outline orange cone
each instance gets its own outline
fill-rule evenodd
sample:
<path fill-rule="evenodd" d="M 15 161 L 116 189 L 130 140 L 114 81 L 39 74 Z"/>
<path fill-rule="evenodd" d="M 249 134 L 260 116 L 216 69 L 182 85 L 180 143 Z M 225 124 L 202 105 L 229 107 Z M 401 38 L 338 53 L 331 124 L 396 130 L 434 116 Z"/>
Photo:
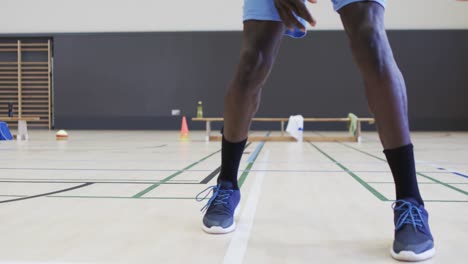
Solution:
<path fill-rule="evenodd" d="M 181 139 L 188 139 L 189 137 L 189 131 L 186 118 L 184 115 L 182 119 L 181 132 Z"/>

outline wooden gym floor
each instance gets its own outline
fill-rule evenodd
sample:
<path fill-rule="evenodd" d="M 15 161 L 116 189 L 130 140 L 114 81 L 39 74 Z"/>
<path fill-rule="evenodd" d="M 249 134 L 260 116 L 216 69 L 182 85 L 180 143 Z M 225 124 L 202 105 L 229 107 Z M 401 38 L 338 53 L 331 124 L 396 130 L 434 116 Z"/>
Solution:
<path fill-rule="evenodd" d="M 394 196 L 394 186 L 376 133 L 364 133 L 363 143 L 294 143 L 254 142 L 246 149 L 239 174 L 243 198 L 236 232 L 228 235 L 210 235 L 203 233 L 200 227 L 202 215 L 200 211 L 205 202 L 197 203 L 194 198 L 198 192 L 215 183 L 216 171 L 220 164 L 220 144 L 216 142 L 204 143 L 204 132 L 191 132 L 191 141 L 181 143 L 178 132 L 130 131 L 69 131 L 69 141 L 56 141 L 53 131 L 32 131 L 28 142 L 0 142 L 0 263 L 270 263 L 394 263 L 389 254 L 393 231 L 391 203 Z M 420 133 L 413 133 L 417 162 L 418 178 L 430 215 L 430 222 L 435 238 L 437 254 L 435 258 L 424 263 L 466 263 L 466 248 L 468 244 L 468 133 Z M 333 135 L 338 133 L 327 132 L 322 134 Z M 260 136 L 267 132 L 255 132 Z"/>

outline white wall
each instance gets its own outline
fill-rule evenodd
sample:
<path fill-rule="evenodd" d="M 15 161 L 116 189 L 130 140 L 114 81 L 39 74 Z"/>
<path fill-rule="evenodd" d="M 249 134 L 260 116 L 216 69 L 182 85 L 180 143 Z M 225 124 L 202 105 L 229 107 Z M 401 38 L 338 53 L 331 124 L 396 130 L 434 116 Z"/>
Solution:
<path fill-rule="evenodd" d="M 241 20 L 243 0 L 76 0 L 0 0 L 0 33 L 42 33 L 65 32 L 108 32 L 131 31 L 183 31 L 216 30 L 240 30 L 242 26 Z M 388 0 L 387 18 L 387 27 L 391 29 L 468 29 L 468 2 L 458 2 L 454 0 Z M 330 0 L 319 0 L 318 4 L 309 6 L 311 11 L 318 21 L 318 29 L 342 29 L 339 18 L 332 8 Z"/>

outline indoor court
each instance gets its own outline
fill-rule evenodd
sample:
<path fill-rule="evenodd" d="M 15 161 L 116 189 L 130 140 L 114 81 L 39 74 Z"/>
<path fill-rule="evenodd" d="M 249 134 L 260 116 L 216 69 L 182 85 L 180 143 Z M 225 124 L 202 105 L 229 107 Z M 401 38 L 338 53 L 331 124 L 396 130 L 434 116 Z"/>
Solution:
<path fill-rule="evenodd" d="M 215 184 L 212 174 L 220 165 L 219 144 L 203 142 L 204 133 L 191 133 L 192 142 L 180 142 L 178 132 L 75 131 L 69 141 L 56 141 L 54 133 L 46 131 L 33 131 L 34 141 L 1 143 L 1 178 L 2 208 L 1 247 L 3 263 L 155 263 L 244 263 L 310 263 L 310 259 L 325 263 L 395 263 L 387 256 L 392 237 L 391 206 L 394 194 L 391 174 L 383 159 L 376 133 L 365 133 L 362 143 L 311 143 L 255 142 L 246 148 L 241 170 L 243 196 L 237 232 L 222 236 L 212 236 L 202 233 L 200 226 L 201 209 L 204 204 L 195 202 L 195 196 L 208 186 Z M 437 237 L 438 257 L 426 263 L 464 263 L 464 238 L 467 233 L 468 174 L 467 151 L 468 137 L 467 132 L 441 133 L 422 133 L 414 133 L 414 140 L 419 146 L 417 150 L 418 179 L 428 207 L 432 212 L 432 228 Z M 37 195 L 42 196 L 24 200 L 18 200 Z M 368 225 L 369 229 L 363 230 L 362 225 Z"/>
<path fill-rule="evenodd" d="M 237 171 L 241 199 L 235 216 L 236 230 L 226 234 L 208 234 L 202 230 L 203 207 L 208 204 L 222 167 L 222 139 L 224 95 L 237 63 L 242 39 L 242 0 L 226 1 L 219 0 L 170 2 L 162 1 L 85 0 L 66 4 L 59 0 L 8 0 L 0 7 L 0 139 L 8 138 L 10 131 L 13 139 L 0 141 L 0 264 L 201 263 L 208 264 L 401 263 L 390 256 L 395 229 L 392 206 L 396 200 L 394 178 L 379 138 L 374 117 L 367 104 L 362 81 L 353 60 L 341 22 L 329 0 L 307 5 L 319 24 L 302 39 L 284 38 L 277 61 L 263 90 L 261 107 L 255 118 Z M 388 35 L 398 63 L 404 75 L 408 92 L 408 114 L 415 159 L 417 181 L 428 212 L 436 253 L 434 257 L 419 263 L 467 264 L 468 227 L 468 2 L 452 0 L 390 0 L 385 10 Z M 303 115 L 299 139 L 287 126 L 294 122 L 293 115 Z M 176 19 L 168 10 L 181 10 Z M 444 15 L 444 21 L 427 19 Z M 14 22 L 19 15 L 25 22 Z"/>

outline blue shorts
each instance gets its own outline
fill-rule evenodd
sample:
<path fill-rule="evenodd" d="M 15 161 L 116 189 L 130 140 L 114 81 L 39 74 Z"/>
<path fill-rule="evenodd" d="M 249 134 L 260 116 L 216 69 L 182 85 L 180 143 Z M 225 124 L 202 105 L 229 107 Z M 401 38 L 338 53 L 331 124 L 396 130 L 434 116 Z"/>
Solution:
<path fill-rule="evenodd" d="M 244 0 L 244 12 L 243 21 L 250 20 L 282 21 L 278 13 L 274 4 L 274 0 Z M 337 11 L 343 7 L 351 3 L 357 2 L 361 2 L 372 1 L 381 4 L 384 8 L 387 0 L 332 0 L 335 11 Z M 301 31 L 297 28 L 293 30 L 287 29 L 285 33 L 287 35 L 296 38 L 304 37 L 306 33 Z M 306 25 L 306 23 L 302 18 L 298 18 L 300 22 L 304 25 Z"/>

